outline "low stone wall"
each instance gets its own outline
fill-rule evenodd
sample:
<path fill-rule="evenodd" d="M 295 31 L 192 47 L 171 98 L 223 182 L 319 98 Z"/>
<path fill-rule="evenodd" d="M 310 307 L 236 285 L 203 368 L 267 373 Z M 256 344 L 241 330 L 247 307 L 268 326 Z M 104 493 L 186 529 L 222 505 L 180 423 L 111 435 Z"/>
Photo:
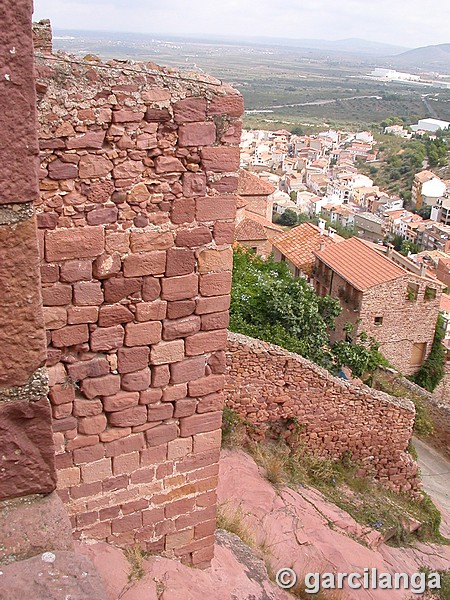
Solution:
<path fill-rule="evenodd" d="M 354 460 L 361 462 L 367 472 L 373 472 L 378 480 L 388 487 L 400 491 L 416 490 L 419 486 L 418 467 L 406 450 L 411 437 L 415 413 L 413 403 L 402 398 L 394 398 L 363 385 L 357 386 L 332 376 L 325 370 L 296 354 L 291 353 L 279 347 L 238 334 L 228 333 L 226 404 L 255 426 L 261 438 L 270 426 L 294 420 L 299 425 L 308 448 L 322 455 L 338 458 L 348 451 Z"/>

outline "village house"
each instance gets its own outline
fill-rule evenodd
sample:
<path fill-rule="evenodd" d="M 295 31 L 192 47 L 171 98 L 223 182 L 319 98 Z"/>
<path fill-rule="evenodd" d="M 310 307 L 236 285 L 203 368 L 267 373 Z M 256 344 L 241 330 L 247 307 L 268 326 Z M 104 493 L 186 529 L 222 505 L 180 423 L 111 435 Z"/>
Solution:
<path fill-rule="evenodd" d="M 336 329 L 330 334 L 333 341 L 348 339 L 357 340 L 359 334 L 363 332 L 376 339 L 380 346 L 380 350 L 390 363 L 406 375 L 414 373 L 423 363 L 431 349 L 439 308 L 442 286 L 436 281 L 408 272 L 374 249 L 367 243 L 354 237 L 336 244 L 332 244 L 317 253 L 314 271 L 314 287 L 321 296 L 328 295 L 340 300 L 342 312 L 336 320 Z M 354 327 L 350 334 L 346 326 L 349 322 Z"/>
<path fill-rule="evenodd" d="M 437 200 L 445 194 L 447 185 L 431 171 L 425 170 L 415 175 L 412 187 L 412 194 L 411 199 L 416 209 L 420 209 L 423 205 L 430 206 L 434 206 Z"/>
<path fill-rule="evenodd" d="M 286 262 L 290 270 L 295 277 L 303 276 L 309 279 L 311 277 L 315 262 L 315 252 L 330 245 L 341 241 L 344 239 L 335 233 L 333 229 L 325 230 L 325 223 L 322 219 L 317 227 L 314 223 L 304 223 L 278 235 L 272 240 L 274 259 L 278 262 Z"/>

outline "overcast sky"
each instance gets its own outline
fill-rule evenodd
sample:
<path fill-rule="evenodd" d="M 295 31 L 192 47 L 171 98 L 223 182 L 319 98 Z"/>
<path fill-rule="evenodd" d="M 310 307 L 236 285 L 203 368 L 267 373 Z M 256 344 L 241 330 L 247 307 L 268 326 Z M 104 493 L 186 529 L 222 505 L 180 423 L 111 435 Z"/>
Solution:
<path fill-rule="evenodd" d="M 116 31 L 185 35 L 201 34 L 303 38 L 313 38 L 335 40 L 353 37 L 411 47 L 450 42 L 450 0 L 208 0 L 34 0 L 35 6 L 34 19 L 50 18 L 54 28 L 65 29 Z"/>

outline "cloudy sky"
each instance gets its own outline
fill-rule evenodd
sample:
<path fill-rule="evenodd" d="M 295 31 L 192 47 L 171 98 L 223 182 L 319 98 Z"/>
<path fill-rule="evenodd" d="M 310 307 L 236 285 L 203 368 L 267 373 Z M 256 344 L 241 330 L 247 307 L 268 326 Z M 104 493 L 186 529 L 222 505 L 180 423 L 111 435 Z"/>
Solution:
<path fill-rule="evenodd" d="M 163 34 L 190 35 L 201 34 L 303 38 L 315 38 L 333 40 L 353 37 L 411 47 L 450 42 L 450 0 L 341 0 L 34 0 L 35 6 L 34 19 L 50 18 L 54 28 L 68 29 L 137 32 Z"/>

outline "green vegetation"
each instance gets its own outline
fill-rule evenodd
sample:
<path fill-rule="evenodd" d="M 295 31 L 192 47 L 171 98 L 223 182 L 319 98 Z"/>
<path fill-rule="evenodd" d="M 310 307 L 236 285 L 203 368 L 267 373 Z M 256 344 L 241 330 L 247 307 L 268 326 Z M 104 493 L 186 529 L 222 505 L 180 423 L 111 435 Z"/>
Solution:
<path fill-rule="evenodd" d="M 397 380 L 392 381 L 392 379 L 380 371 L 373 376 L 372 386 L 376 389 L 383 391 L 394 397 L 402 397 L 411 400 L 415 406 L 416 412 L 414 427 L 414 432 L 421 437 L 429 437 L 434 431 L 434 423 L 429 411 L 420 396 L 414 393 Z"/>
<path fill-rule="evenodd" d="M 366 372 L 370 375 L 379 364 L 386 364 L 374 341 L 365 339 L 362 333 L 358 343 L 340 342 L 331 346 L 328 333 L 335 327 L 335 319 L 341 311 L 339 301 L 327 296 L 319 297 L 303 278 L 294 278 L 284 262 L 277 263 L 272 258 L 265 260 L 243 249 L 236 249 L 234 255 L 233 283 L 230 312 L 230 330 L 270 342 L 297 353 L 336 373 L 344 366 L 349 366 L 358 376 Z"/>
<path fill-rule="evenodd" d="M 289 446 L 280 432 L 286 428 L 286 423 L 274 424 L 272 430 L 268 432 L 266 442 L 253 442 L 247 433 L 251 435 L 252 430 L 239 416 L 228 409 L 230 418 L 234 424 L 234 438 L 226 434 L 229 446 L 241 447 L 251 454 L 257 464 L 261 466 L 268 481 L 276 487 L 289 486 L 295 489 L 301 484 L 316 488 L 330 501 L 346 512 L 359 523 L 373 528 L 381 533 L 389 544 L 397 546 L 408 546 L 416 540 L 449 543 L 439 532 L 441 517 L 438 510 L 427 495 L 423 493 L 421 498 L 416 499 L 407 495 L 395 493 L 382 487 L 352 459 L 351 453 L 344 453 L 338 461 L 309 451 L 302 439 L 301 427 L 293 422 L 289 424 L 292 434 Z M 418 521 L 422 524 L 416 531 L 411 532 L 411 523 Z"/>
<path fill-rule="evenodd" d="M 432 393 L 439 383 L 443 378 L 445 374 L 445 367 L 446 353 L 442 342 L 445 335 L 445 326 L 443 318 L 440 313 L 436 325 L 434 338 L 431 350 L 429 355 L 420 369 L 414 377 L 414 382 Z"/>
<path fill-rule="evenodd" d="M 128 574 L 128 579 L 131 583 L 131 581 L 139 581 L 145 576 L 144 561 L 149 557 L 149 553 L 143 551 L 139 545 L 135 545 L 125 549 L 124 554 L 130 565 L 130 570 Z"/>
<path fill-rule="evenodd" d="M 396 250 L 405 256 L 408 256 L 409 253 L 415 254 L 420 252 L 420 248 L 415 244 L 405 239 L 398 235 L 395 235 L 387 241 L 393 245 Z"/>
<path fill-rule="evenodd" d="M 290 227 L 296 226 L 306 222 L 310 222 L 317 225 L 319 221 L 319 216 L 310 216 L 304 213 L 297 213 L 291 209 L 286 209 L 284 213 L 280 216 L 276 215 L 274 217 L 274 222 L 280 225 Z M 320 218 L 325 221 L 327 228 L 331 227 L 335 230 L 337 234 L 346 239 L 357 235 L 357 227 L 345 227 L 339 223 L 333 223 L 321 213 Z"/>
<path fill-rule="evenodd" d="M 441 588 L 438 590 L 433 590 L 429 592 L 430 598 L 438 600 L 450 600 L 450 570 L 445 571 L 441 570 L 435 571 L 432 572 L 437 572 L 440 574 L 441 584 Z M 420 571 L 428 575 L 433 571 L 428 568 L 422 568 Z"/>

